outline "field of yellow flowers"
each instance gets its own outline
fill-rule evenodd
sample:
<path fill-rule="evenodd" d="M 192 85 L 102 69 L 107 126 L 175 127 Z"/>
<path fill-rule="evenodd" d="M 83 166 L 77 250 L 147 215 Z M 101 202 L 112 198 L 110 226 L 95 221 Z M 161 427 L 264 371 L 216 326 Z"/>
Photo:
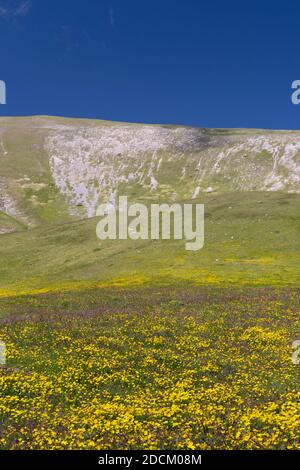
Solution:
<path fill-rule="evenodd" d="M 296 289 L 191 287 L 183 289 L 175 288 L 99 289 L 74 293 L 49 294 L 0 299 L 0 338 L 7 346 L 7 364 L 0 369 L 0 449 L 300 449 L 300 368 L 291 362 L 291 343 L 300 337 L 300 291 Z"/>

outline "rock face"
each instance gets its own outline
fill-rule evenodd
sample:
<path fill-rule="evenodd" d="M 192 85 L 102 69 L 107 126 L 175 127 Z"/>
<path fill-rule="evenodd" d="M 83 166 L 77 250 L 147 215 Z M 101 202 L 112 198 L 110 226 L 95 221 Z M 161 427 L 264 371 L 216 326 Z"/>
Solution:
<path fill-rule="evenodd" d="M 100 200 L 106 199 L 112 202 L 120 188 L 129 185 L 135 185 L 151 192 L 158 189 L 160 174 L 181 161 L 189 153 L 196 153 L 201 147 L 201 134 L 198 130 L 179 128 L 172 130 L 156 126 L 114 125 L 116 126 L 98 126 L 92 129 L 80 128 L 75 134 L 73 129 L 59 133 L 55 132 L 46 138 L 45 148 L 49 158 L 51 172 L 56 185 L 66 197 L 70 207 L 83 206 L 88 217 L 94 216 Z M 172 181 L 168 182 L 172 188 Z M 165 168 L 161 168 L 163 163 Z M 177 179 L 180 175 L 175 175 Z"/>
<path fill-rule="evenodd" d="M 248 130 L 214 130 L 167 126 L 125 124 L 96 121 L 56 118 L 35 117 L 31 118 L 0 118 L 0 211 L 8 216 L 24 221 L 29 225 L 56 220 L 56 218 L 89 217 L 95 216 L 98 204 L 106 201 L 114 202 L 118 194 L 126 195 L 135 200 L 151 200 L 178 201 L 186 199 L 201 199 L 201 193 L 216 193 L 238 191 L 275 191 L 300 192 L 300 132 Z"/>

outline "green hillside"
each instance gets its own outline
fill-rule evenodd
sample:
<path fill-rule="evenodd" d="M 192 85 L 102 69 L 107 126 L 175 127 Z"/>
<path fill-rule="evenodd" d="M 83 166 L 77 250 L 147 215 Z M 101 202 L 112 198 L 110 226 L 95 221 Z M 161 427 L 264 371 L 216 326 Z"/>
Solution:
<path fill-rule="evenodd" d="M 299 281 L 299 250 L 300 152 L 300 133 L 283 131 L 236 130 L 218 130 L 198 129 L 170 126 L 153 126 L 43 117 L 25 118 L 0 118 L 0 169 L 0 258 L 0 295 L 44 289 L 72 288 L 81 283 L 82 287 L 114 282 L 119 285 L 175 283 L 258 284 L 279 284 L 296 285 Z M 197 202 L 205 204 L 205 247 L 197 253 L 184 251 L 184 242 L 164 241 L 99 241 L 96 236 L 96 208 L 100 202 L 115 202 L 118 195 L 127 195 L 133 202 Z"/>
<path fill-rule="evenodd" d="M 205 205 L 205 244 L 203 249 L 197 252 L 185 251 L 184 241 L 119 241 L 115 240 L 99 241 L 96 236 L 97 218 L 67 223 L 55 226 L 48 226 L 2 235 L 0 249 L 0 294 L 38 291 L 43 288 L 53 289 L 86 287 L 106 284 L 113 281 L 118 285 L 150 284 L 150 285 L 191 283 L 198 285 L 203 283 L 229 285 L 233 284 L 288 285 L 299 285 L 300 277 L 300 223 L 299 216 L 300 196 L 296 194 L 272 193 L 254 193 L 249 194 L 245 193 L 230 193 L 222 195 L 206 195 L 200 199 Z"/>
<path fill-rule="evenodd" d="M 300 193 L 300 133 L 284 131 L 201 129 L 184 127 L 115 123 L 100 121 L 42 117 L 0 118 L 0 210 L 29 227 L 46 223 L 55 224 L 78 218 L 94 217 L 99 202 L 114 201 L 119 194 L 127 194 L 131 200 L 154 200 L 181 201 L 187 199 L 199 199 L 203 194 L 251 191 Z M 6 227 L 1 218 L 0 230 L 4 231 Z"/>
<path fill-rule="evenodd" d="M 190 449 L 300 449 L 299 434 L 299 367 L 291 361 L 293 341 L 299 339 L 300 225 L 300 132 L 252 130 L 214 130 L 167 126 L 153 126 L 45 117 L 0 118 L 0 338 L 7 351 L 6 363 L 0 366 L 0 449 Z M 205 204 L 205 243 L 202 251 L 185 251 L 185 241 L 98 240 L 96 233 L 98 204 L 105 202 L 116 204 L 119 195 L 127 195 L 130 202 L 156 203 L 191 202 Z"/>

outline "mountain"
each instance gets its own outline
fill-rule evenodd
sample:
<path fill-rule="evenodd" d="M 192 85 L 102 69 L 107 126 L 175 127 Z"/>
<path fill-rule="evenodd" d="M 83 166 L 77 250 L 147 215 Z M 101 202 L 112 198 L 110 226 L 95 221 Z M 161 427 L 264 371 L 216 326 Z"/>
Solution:
<path fill-rule="evenodd" d="M 60 222 L 66 218 L 95 216 L 97 205 L 105 200 L 114 201 L 118 194 L 126 194 L 134 200 L 160 199 L 173 200 L 195 199 L 204 192 L 217 194 L 235 191 L 271 191 L 300 192 L 300 132 L 247 130 L 201 129 L 184 127 L 114 123 L 99 121 L 38 117 L 22 118 L 0 118 L 0 188 L 1 232 L 24 226 L 30 227 L 45 222 Z"/>
<path fill-rule="evenodd" d="M 201 129 L 179 126 L 114 123 L 102 121 L 48 117 L 0 118 L 0 253 L 0 285 L 12 291 L 73 282 L 130 282 L 160 282 L 183 281 L 192 282 L 297 283 L 299 278 L 300 132 L 241 129 Z M 127 195 L 132 202 L 160 202 L 185 201 L 204 202 L 206 207 L 206 237 L 204 250 L 196 254 L 185 253 L 182 242 L 114 241 L 101 242 L 95 237 L 96 209 L 100 202 L 115 202 L 118 195 Z"/>

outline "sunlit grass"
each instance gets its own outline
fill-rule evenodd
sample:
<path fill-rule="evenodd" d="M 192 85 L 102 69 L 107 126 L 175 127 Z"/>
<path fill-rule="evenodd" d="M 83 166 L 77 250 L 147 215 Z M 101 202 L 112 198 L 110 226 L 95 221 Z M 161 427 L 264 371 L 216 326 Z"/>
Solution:
<path fill-rule="evenodd" d="M 300 335 L 299 304 L 299 291 L 282 289 L 189 288 L 185 289 L 123 289 L 115 288 L 78 292 L 3 299 L 1 308 L 11 313 L 1 321 L 0 338 L 7 343 L 8 361 L 0 376 L 1 449 L 129 449 L 136 448 L 213 449 L 300 448 L 299 431 L 300 413 L 299 368 L 291 362 L 291 343 Z"/>

